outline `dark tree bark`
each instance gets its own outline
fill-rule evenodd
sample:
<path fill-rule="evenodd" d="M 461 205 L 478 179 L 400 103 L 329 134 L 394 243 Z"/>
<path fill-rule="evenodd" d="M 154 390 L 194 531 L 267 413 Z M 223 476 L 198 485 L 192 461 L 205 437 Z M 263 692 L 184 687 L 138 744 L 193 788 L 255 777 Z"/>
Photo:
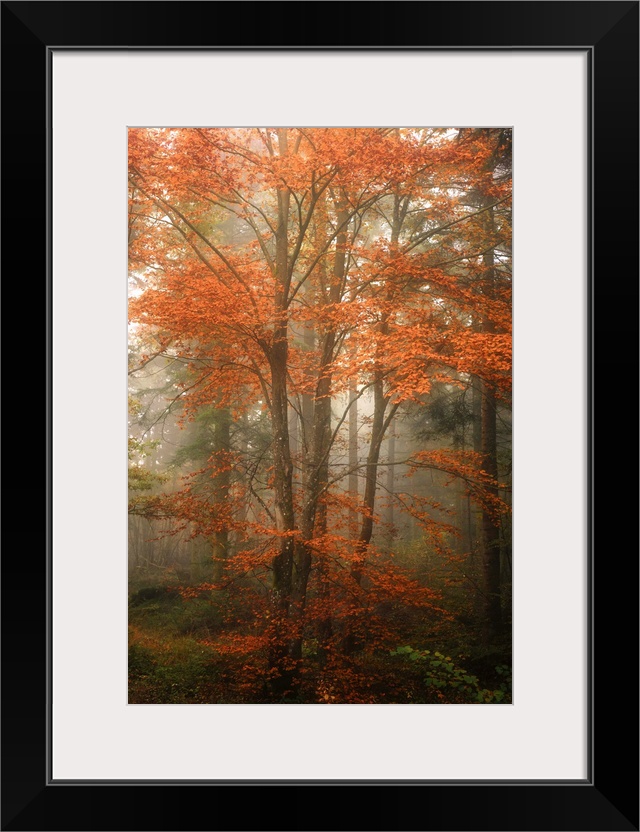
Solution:
<path fill-rule="evenodd" d="M 229 408 L 220 408 L 216 413 L 216 421 L 214 429 L 214 454 L 221 468 L 213 478 L 214 500 L 214 511 L 218 512 L 220 517 L 225 518 L 225 522 L 223 526 L 214 532 L 212 540 L 213 578 L 214 583 L 220 582 L 223 577 L 228 556 L 229 540 L 229 529 L 226 521 L 229 505 L 229 492 L 231 484 L 231 471 L 226 459 L 231 449 L 231 414 Z"/>
<path fill-rule="evenodd" d="M 348 488 L 349 494 L 353 501 L 357 501 L 359 489 L 358 484 L 358 411 L 357 384 L 355 380 L 351 380 L 349 387 L 349 410 L 348 423 L 349 437 L 348 460 L 349 471 L 348 482 Z M 350 524 L 353 525 L 357 522 L 357 512 L 355 508 L 352 508 L 349 514 Z"/>
<path fill-rule="evenodd" d="M 356 584 L 360 587 L 368 548 L 373 534 L 373 517 L 377 487 L 377 477 L 381 446 L 386 432 L 398 407 L 394 405 L 386 416 L 389 399 L 384 390 L 384 372 L 378 351 L 375 364 L 373 384 L 374 407 L 371 437 L 365 470 L 363 505 L 364 510 L 359 534 L 354 549 L 351 575 Z M 397 245 L 402 227 L 409 205 L 409 198 L 394 195 L 393 212 L 391 224 L 391 246 Z M 356 618 L 348 628 L 343 643 L 344 653 L 353 653 L 359 647 L 358 624 Z M 389 330 L 389 313 L 384 311 L 377 328 L 383 341 Z M 390 300 L 393 289 L 389 288 L 386 294 Z"/>
<path fill-rule="evenodd" d="M 280 535 L 279 551 L 272 562 L 273 578 L 271 593 L 271 617 L 273 628 L 269 660 L 272 692 L 281 695 L 291 687 L 292 668 L 288 658 L 288 617 L 291 598 L 295 523 L 293 492 L 293 470 L 289 440 L 288 407 L 288 328 L 287 309 L 289 288 L 288 235 L 290 196 L 289 188 L 283 187 L 278 190 L 278 223 L 276 231 L 276 276 L 274 306 L 275 317 L 272 344 L 268 353 L 271 375 L 274 471 L 274 487 L 276 527 Z M 279 150 L 281 157 L 288 153 L 287 129 L 281 127 L 278 131 Z"/>
<path fill-rule="evenodd" d="M 302 657 L 302 630 L 309 578 L 312 562 L 312 555 L 309 543 L 316 532 L 320 534 L 326 532 L 326 508 L 321 497 L 327 488 L 331 437 L 331 403 L 332 369 L 336 345 L 336 331 L 330 328 L 322 336 L 320 343 L 320 360 L 313 406 L 313 418 L 309 470 L 300 524 L 301 540 L 296 549 L 292 601 L 292 613 L 297 625 L 295 637 L 290 648 L 291 655 L 297 661 Z M 336 247 L 327 300 L 332 304 L 340 303 L 343 291 L 346 267 L 346 251 L 348 214 L 343 205 L 339 203 L 337 217 L 338 227 L 342 229 L 336 236 Z M 325 623 L 325 630 L 330 629 Z"/>
<path fill-rule="evenodd" d="M 391 421 L 389 430 L 387 460 L 388 462 L 386 487 L 388 503 L 386 515 L 386 521 L 390 527 L 390 537 L 393 533 L 394 513 L 394 505 L 393 500 L 395 488 L 395 458 L 396 442 L 393 423 Z"/>
<path fill-rule="evenodd" d="M 491 513 L 484 509 L 481 513 L 480 545 L 483 579 L 482 612 L 482 636 L 485 644 L 491 644 L 500 632 L 502 622 L 500 570 L 500 524 Z M 496 397 L 494 387 L 484 379 L 480 381 L 481 397 L 481 450 L 484 470 L 495 483 L 498 478 L 496 414 Z M 493 294 L 493 286 L 495 278 L 495 260 L 493 248 L 483 256 L 485 270 L 484 283 L 485 295 L 490 298 Z M 484 214 L 488 233 L 494 238 L 494 226 L 492 210 Z M 495 332 L 494 324 L 486 317 L 482 323 L 482 332 L 491 333 Z M 497 496 L 498 492 L 497 486 L 492 485 L 488 488 L 492 495 Z"/>

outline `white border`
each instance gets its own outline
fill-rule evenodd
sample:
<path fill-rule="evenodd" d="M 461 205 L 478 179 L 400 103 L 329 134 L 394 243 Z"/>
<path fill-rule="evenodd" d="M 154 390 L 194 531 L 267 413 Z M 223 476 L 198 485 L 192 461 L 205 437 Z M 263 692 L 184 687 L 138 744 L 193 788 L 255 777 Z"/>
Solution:
<path fill-rule="evenodd" d="M 585 779 L 586 771 L 586 52 L 367 53 L 144 53 L 62 52 L 53 57 L 53 435 L 53 779 L 302 779 Z M 514 666 L 514 706 L 127 706 L 126 701 L 126 486 L 125 469 L 126 263 L 125 214 L 126 125 L 369 125 L 514 126 L 515 239 Z"/>

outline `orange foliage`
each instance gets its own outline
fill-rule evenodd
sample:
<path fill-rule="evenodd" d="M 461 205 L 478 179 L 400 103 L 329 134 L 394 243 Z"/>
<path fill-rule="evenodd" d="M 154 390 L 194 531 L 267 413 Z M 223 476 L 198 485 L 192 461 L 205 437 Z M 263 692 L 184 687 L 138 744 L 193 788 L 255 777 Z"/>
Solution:
<path fill-rule="evenodd" d="M 464 386 L 472 374 L 480 377 L 508 402 L 511 382 L 511 291 L 508 271 L 486 263 L 486 252 L 510 244 L 510 179 L 495 179 L 490 166 L 496 152 L 496 131 L 322 128 L 286 129 L 168 128 L 129 130 L 131 215 L 136 219 L 130 246 L 130 267 L 145 288 L 130 299 L 130 319 L 164 355 L 180 360 L 183 372 L 178 385 L 184 420 L 192 419 L 205 404 L 230 409 L 235 416 L 263 413 L 276 420 L 275 371 L 281 334 L 286 331 L 286 396 L 294 412 L 308 399 L 318 413 L 322 399 L 346 397 L 355 378 L 361 393 L 378 385 L 387 411 L 425 398 L 437 382 Z M 235 542 L 221 583 L 183 589 L 185 596 L 227 588 L 251 575 L 255 582 L 240 589 L 252 614 L 251 632 L 226 635 L 207 643 L 222 654 L 254 657 L 251 667 L 266 678 L 301 665 L 292 648 L 283 649 L 278 669 L 268 662 L 274 644 L 291 645 L 298 639 L 321 646 L 325 671 L 316 693 L 318 701 L 349 701 L 347 690 L 368 690 L 343 648 L 346 635 L 356 636 L 365 653 L 395 645 L 395 609 L 415 608 L 434 619 L 446 617 L 436 594 L 395 566 L 394 555 L 358 538 L 365 518 L 380 522 L 374 507 L 319 471 L 339 439 L 334 425 L 322 434 L 326 446 L 319 450 L 310 433 L 290 442 L 292 519 L 282 521 L 273 492 L 280 473 L 266 451 L 258 463 L 239 447 L 214 454 L 202 469 L 186 478 L 182 489 L 154 501 L 154 510 L 197 535 L 232 534 Z M 478 454 L 425 450 L 409 459 L 410 472 L 429 467 L 462 481 L 479 506 L 497 516 L 507 511 Z M 398 498 L 398 506 L 419 522 L 434 549 L 446 553 L 454 527 L 446 520 L 447 508 L 425 498 Z M 274 606 L 272 568 L 289 539 L 296 564 L 308 555 L 311 565 L 302 602 L 290 585 L 284 605 Z M 226 474 L 232 482 L 223 500 L 201 484 Z M 307 530 L 302 519 L 313 500 L 315 521 Z M 286 247 L 286 270 L 278 251 Z"/>

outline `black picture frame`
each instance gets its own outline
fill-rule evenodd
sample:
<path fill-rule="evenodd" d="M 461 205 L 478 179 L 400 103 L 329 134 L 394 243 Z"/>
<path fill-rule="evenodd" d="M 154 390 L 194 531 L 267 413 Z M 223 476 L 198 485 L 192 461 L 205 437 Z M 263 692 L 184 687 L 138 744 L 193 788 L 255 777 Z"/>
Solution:
<path fill-rule="evenodd" d="M 24 387 L 28 367 L 28 405 L 20 415 L 21 446 L 8 464 L 8 496 L 17 499 L 18 514 L 5 515 L 5 549 L 2 562 L 3 626 L 2 830 L 324 829 L 455 830 L 638 830 L 637 501 L 625 475 L 637 476 L 633 458 L 637 410 L 629 431 L 629 400 L 636 402 L 637 378 L 638 290 L 638 2 L 576 2 L 385 2 L 359 3 L 201 2 L 2 2 L 3 209 L 5 294 L 12 316 L 21 319 L 28 302 L 31 347 L 7 350 L 5 385 L 10 394 Z M 49 779 L 51 500 L 51 438 L 50 111 L 50 58 L 54 48 L 302 49 L 583 49 L 589 53 L 591 85 L 589 315 L 589 587 L 590 717 L 588 778 L 584 781 L 321 782 L 56 782 Z M 47 522 L 36 544 L 30 518 L 47 513 Z M 33 405 L 35 387 L 46 391 L 46 410 Z M 14 276 L 28 269 L 28 296 Z M 561 633 L 550 649 L 563 650 Z M 33 465 L 25 468 L 24 457 L 33 453 Z M 340 26 L 331 27 L 336 8 Z M 26 511 L 27 523 L 14 519 Z"/>

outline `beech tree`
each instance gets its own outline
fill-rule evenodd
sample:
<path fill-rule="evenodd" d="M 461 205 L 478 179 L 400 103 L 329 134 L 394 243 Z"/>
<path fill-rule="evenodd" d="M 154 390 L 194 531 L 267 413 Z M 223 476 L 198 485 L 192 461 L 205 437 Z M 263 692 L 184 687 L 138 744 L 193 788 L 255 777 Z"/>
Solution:
<path fill-rule="evenodd" d="M 326 669 L 324 699 L 333 698 L 336 668 L 344 678 L 357 672 L 350 657 L 363 650 L 397 646 L 392 607 L 412 607 L 426 616 L 447 617 L 437 593 L 395 566 L 392 547 L 376 545 L 374 529 L 386 519 L 379 511 L 380 488 L 386 474 L 387 522 L 404 512 L 419 523 L 430 546 L 445 553 L 455 528 L 429 498 L 396 494 L 392 469 L 401 462 L 409 473 L 431 468 L 461 482 L 481 510 L 488 605 L 483 614 L 491 636 L 499 620 L 500 596 L 493 583 L 496 531 L 507 508 L 500 498 L 494 439 L 496 401 L 508 401 L 511 374 L 510 285 L 503 256 L 509 241 L 510 178 L 496 174 L 508 154 L 493 130 L 333 128 L 191 128 L 135 129 L 129 131 L 130 195 L 136 233 L 130 235 L 130 265 L 140 289 L 130 301 L 130 320 L 154 338 L 155 351 L 140 358 L 140 366 L 158 355 L 180 361 L 183 373 L 175 388 L 184 423 L 208 408 L 215 412 L 213 442 L 199 472 L 152 508 L 212 542 L 211 580 L 183 592 L 216 592 L 235 583 L 253 620 L 251 632 L 232 634 L 217 647 L 254 657 L 275 702 L 295 690 L 304 671 L 305 645 L 313 645 Z M 482 386 L 482 445 L 479 453 L 469 450 L 417 451 L 399 461 L 390 429 L 405 407 L 428 398 L 435 384 L 462 388 L 476 378 Z M 266 420 L 269 432 L 261 444 L 251 433 Z"/>

